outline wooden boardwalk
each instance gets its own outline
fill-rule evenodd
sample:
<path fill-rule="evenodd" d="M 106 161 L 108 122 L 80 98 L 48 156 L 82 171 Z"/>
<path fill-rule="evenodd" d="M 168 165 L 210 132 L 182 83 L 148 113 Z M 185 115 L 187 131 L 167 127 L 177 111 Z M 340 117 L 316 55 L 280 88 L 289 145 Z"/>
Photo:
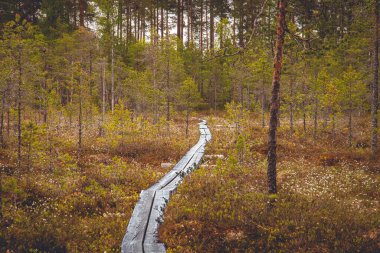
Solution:
<path fill-rule="evenodd" d="M 199 125 L 200 135 L 198 143 L 192 147 L 180 161 L 175 165 L 173 169 L 155 184 L 146 190 L 143 190 L 140 195 L 140 199 L 135 207 L 124 237 L 121 248 L 123 253 L 137 253 L 166 252 L 164 244 L 158 242 L 157 233 L 159 225 L 163 222 L 163 213 L 170 196 L 175 190 L 184 177 L 185 176 L 199 166 L 203 158 L 206 143 L 211 140 L 211 133 L 207 126 L 207 122 L 203 120 Z"/>

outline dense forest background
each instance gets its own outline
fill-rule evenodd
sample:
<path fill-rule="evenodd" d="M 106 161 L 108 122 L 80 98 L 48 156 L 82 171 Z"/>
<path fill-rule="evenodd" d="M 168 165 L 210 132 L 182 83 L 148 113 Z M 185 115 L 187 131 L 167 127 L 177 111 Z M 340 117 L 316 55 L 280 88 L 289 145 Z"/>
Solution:
<path fill-rule="evenodd" d="M 269 0 L 45 0 L 0 0 L 0 190 L 1 195 L 0 214 L 1 220 L 0 251 L 11 249 L 21 253 L 35 248 L 39 252 L 95 252 L 119 249 L 119 244 L 138 193 L 163 175 L 164 170 L 152 172 L 151 167 L 161 160 L 177 160 L 195 138 L 196 129 L 191 126 L 195 112 L 217 116 L 227 110 L 228 126 L 235 126 L 231 136 L 239 165 L 249 150 L 245 143 L 248 137 L 245 119 L 251 119 L 257 129 L 268 127 L 272 93 L 273 60 L 276 53 L 277 1 Z M 290 0 L 287 6 L 284 51 L 278 123 L 288 138 L 311 138 L 313 146 L 318 140 L 327 139 L 349 150 L 354 149 L 372 159 L 377 150 L 378 89 L 378 45 L 379 1 L 371 0 Z M 337 159 L 327 156 L 326 163 L 335 163 Z M 127 167 L 133 171 L 123 175 Z M 97 228 L 99 222 L 106 227 Z"/>
<path fill-rule="evenodd" d="M 35 123 L 47 123 L 50 117 L 59 112 L 72 118 L 80 115 L 80 126 L 83 120 L 93 123 L 92 119 L 115 109 L 116 104 L 123 104 L 135 115 L 151 116 L 156 123 L 162 117 L 170 121 L 172 109 L 181 110 L 189 108 L 222 109 L 226 103 L 233 101 L 252 111 L 262 111 L 262 124 L 266 125 L 264 115 L 270 104 L 271 80 L 275 41 L 276 17 L 276 1 L 60 1 L 1 1 L 2 43 L 2 104 L 1 143 L 5 145 L 10 129 L 4 129 L 4 121 L 12 121 L 12 111 L 19 115 L 20 121 L 24 120 L 31 111 L 40 113 Z M 375 7 L 373 1 L 290 1 L 286 26 L 285 65 L 281 95 L 281 113 L 290 119 L 290 127 L 293 128 L 295 118 L 304 121 L 304 130 L 311 127 L 315 138 L 318 134 L 318 118 L 324 118 L 323 129 L 330 128 L 335 135 L 337 118 L 347 117 L 348 145 L 352 144 L 353 127 L 352 118 L 358 115 L 368 114 L 371 102 L 371 92 L 370 87 L 372 82 L 374 18 L 369 18 Z M 182 97 L 188 97 L 190 105 Z M 312 126 L 306 125 L 312 119 Z"/>

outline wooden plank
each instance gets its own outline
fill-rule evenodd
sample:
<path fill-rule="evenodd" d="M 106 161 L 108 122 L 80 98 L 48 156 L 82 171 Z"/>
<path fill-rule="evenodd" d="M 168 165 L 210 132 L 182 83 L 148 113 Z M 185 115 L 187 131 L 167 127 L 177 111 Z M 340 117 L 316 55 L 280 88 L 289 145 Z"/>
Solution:
<path fill-rule="evenodd" d="M 123 239 L 122 246 L 122 252 L 129 253 L 139 252 L 143 252 L 142 243 L 145 236 L 145 231 L 147 227 L 148 223 L 147 217 L 151 216 L 150 215 L 150 211 L 154 200 L 155 191 L 150 190 L 146 190 L 141 192 L 139 201 L 135 207 L 132 215 L 125 235 Z"/>
<path fill-rule="evenodd" d="M 160 253 L 165 252 L 165 246 L 161 243 L 159 243 L 157 233 L 159 225 L 163 222 L 163 218 L 164 210 L 170 197 L 175 191 L 178 185 L 183 179 L 183 177 L 195 169 L 200 165 L 205 149 L 206 144 L 211 138 L 211 134 L 207 126 L 206 120 L 199 123 L 200 136 L 199 140 L 182 158 L 174 167 L 174 168 L 156 183 L 147 190 L 141 192 L 139 201 L 136 205 L 131 218 L 125 235 L 122 244 L 122 252 L 127 253 L 131 252 L 136 253 L 142 253 L 155 252 Z"/>

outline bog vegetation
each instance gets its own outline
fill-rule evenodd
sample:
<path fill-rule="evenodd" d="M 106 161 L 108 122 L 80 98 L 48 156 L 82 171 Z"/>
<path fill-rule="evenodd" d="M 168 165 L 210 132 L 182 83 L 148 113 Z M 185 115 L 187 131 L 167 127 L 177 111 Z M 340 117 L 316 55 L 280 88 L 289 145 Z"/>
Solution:
<path fill-rule="evenodd" d="M 380 246 L 379 176 L 380 161 L 378 147 L 378 95 L 380 0 L 313 0 L 309 1 L 293 0 L 69 0 L 0 0 L 0 252 L 119 252 L 122 238 L 141 190 L 148 188 L 168 171 L 161 163 L 175 164 L 198 139 L 198 118 L 206 119 L 214 138 L 206 151 L 205 164 L 187 178 L 170 201 L 159 236 L 171 252 L 376 252 Z"/>

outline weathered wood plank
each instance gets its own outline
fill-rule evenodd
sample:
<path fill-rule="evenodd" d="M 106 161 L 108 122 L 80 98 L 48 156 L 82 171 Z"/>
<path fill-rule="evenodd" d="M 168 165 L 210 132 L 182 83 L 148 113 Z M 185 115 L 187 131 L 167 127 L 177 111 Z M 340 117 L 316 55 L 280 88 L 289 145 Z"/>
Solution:
<path fill-rule="evenodd" d="M 143 252 L 143 245 L 142 243 L 144 239 L 146 230 L 148 223 L 147 217 L 151 216 L 150 215 L 151 208 L 154 199 L 155 191 L 147 189 L 149 190 L 142 191 L 140 195 L 140 200 L 136 205 L 132 215 L 128 226 L 127 231 L 124 237 L 122 245 L 122 252 Z"/>
<path fill-rule="evenodd" d="M 140 253 L 155 252 L 160 253 L 165 252 L 165 246 L 161 243 L 159 243 L 157 233 L 159 225 L 163 222 L 163 218 L 164 210 L 171 194 L 173 194 L 177 187 L 184 177 L 199 166 L 203 157 L 206 143 L 211 140 L 211 134 L 207 126 L 206 121 L 202 121 L 199 125 L 200 135 L 199 141 L 190 149 L 174 167 L 174 168 L 156 183 L 145 191 L 141 192 L 139 201 L 136 205 L 131 218 L 125 235 L 122 244 L 122 252 L 127 253 L 131 252 L 136 253 Z"/>

